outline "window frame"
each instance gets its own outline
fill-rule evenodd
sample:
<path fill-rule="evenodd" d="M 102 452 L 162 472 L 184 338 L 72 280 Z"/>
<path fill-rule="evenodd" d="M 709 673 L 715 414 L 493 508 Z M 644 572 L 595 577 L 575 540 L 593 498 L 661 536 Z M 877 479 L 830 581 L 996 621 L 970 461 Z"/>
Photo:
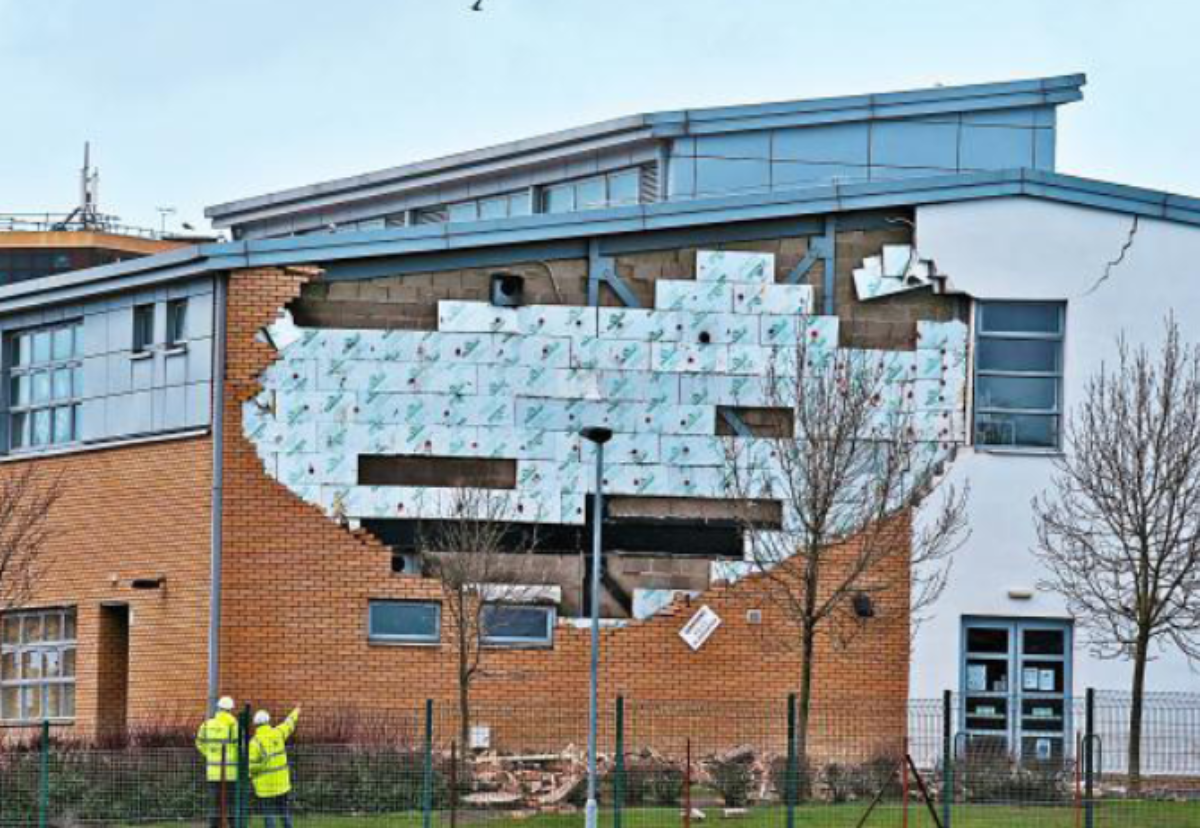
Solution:
<path fill-rule="evenodd" d="M 1027 742 L 1035 742 L 1034 759 L 1038 740 L 1058 741 L 1058 757 L 1067 758 L 1073 755 L 1075 746 L 1069 736 L 1073 731 L 1072 714 L 1076 625 L 1072 619 L 1016 616 L 967 615 L 960 617 L 959 662 L 959 712 L 964 732 L 974 738 L 990 737 L 1004 740 L 1008 750 L 1017 756 L 1028 755 Z M 986 663 L 1004 666 L 1007 685 L 1004 690 L 973 689 L 969 686 L 968 665 Z M 968 647 L 970 630 L 1002 631 L 1007 635 L 1005 651 L 970 651 Z M 1026 634 L 1031 632 L 1052 632 L 1062 636 L 1063 650 L 1061 654 L 1032 653 L 1026 651 Z M 1048 691 L 1025 689 L 1024 671 L 1052 669 L 1059 664 L 1056 675 L 1061 677 L 1062 687 Z M 1025 711 L 1026 704 L 1040 704 L 1046 706 L 1060 706 L 1060 716 L 1043 718 Z M 972 712 L 972 705 L 980 702 L 1003 706 L 1004 712 L 993 716 Z M 980 718 L 997 719 L 997 726 L 982 729 L 977 725 Z M 1057 729 L 1042 728 L 1043 724 L 1059 723 Z M 1056 758 L 1051 743 L 1051 758 Z M 969 719 L 977 720 L 973 728 Z"/>
<path fill-rule="evenodd" d="M 973 310 L 973 356 L 971 442 L 977 448 L 989 451 L 1025 451 L 1054 453 L 1061 450 L 1064 407 L 1064 371 L 1067 306 L 1066 301 L 1048 300 L 976 300 Z M 980 383 L 989 378 L 1038 379 L 1052 380 L 1054 390 L 1054 405 L 1049 408 L 1017 408 L 980 405 Z M 1057 370 L 1015 370 L 984 368 L 981 363 L 982 345 L 984 341 L 995 342 L 1048 342 L 1057 345 Z M 1044 417 L 1052 421 L 1054 438 L 1052 445 L 1016 442 L 1015 432 L 1012 442 L 985 442 L 980 439 L 980 422 L 982 418 L 998 415 Z M 989 331 L 984 328 L 985 309 L 989 306 L 1030 306 L 1053 307 L 1057 312 L 1057 331 Z"/>
<path fill-rule="evenodd" d="M 524 603 L 509 601 L 493 601 L 485 604 L 481 611 L 479 636 L 481 645 L 490 648 L 517 649 L 549 649 L 554 647 L 554 633 L 557 621 L 557 609 L 554 605 Z M 544 611 L 546 620 L 545 635 L 537 638 L 514 636 L 490 636 L 486 630 L 486 617 L 488 610 L 507 609 Z"/>
<path fill-rule="evenodd" d="M 532 201 L 529 188 L 524 188 L 448 203 L 442 207 L 446 212 L 446 222 L 465 222 L 488 221 L 525 216 L 533 214 Z M 484 203 L 504 203 L 504 215 L 483 217 L 483 207 Z M 453 213 L 469 208 L 471 215 L 465 218 L 455 218 Z M 514 210 L 514 204 L 525 201 L 520 212 Z"/>
<path fill-rule="evenodd" d="M 378 645 L 407 646 L 437 646 L 441 645 L 442 627 L 442 602 L 435 600 L 397 599 L 380 598 L 368 600 L 367 617 L 367 638 L 369 644 Z M 375 633 L 373 626 L 374 611 L 377 606 L 404 605 L 435 608 L 435 629 L 432 635 L 384 634 Z"/>
<path fill-rule="evenodd" d="M 642 179 L 642 166 L 633 166 L 620 168 L 564 181 L 551 182 L 542 186 L 539 200 L 539 212 L 554 215 L 623 206 L 630 206 L 642 203 L 641 189 Z M 580 207 L 579 188 L 586 184 L 590 184 L 597 181 L 602 182 L 604 195 L 602 204 Z M 634 196 L 633 200 L 613 201 L 613 180 L 624 176 L 631 176 L 635 181 Z M 552 191 L 570 191 L 571 208 L 552 212 L 548 208 Z"/>
<path fill-rule="evenodd" d="M 176 298 L 166 302 L 166 319 L 165 346 L 170 349 L 176 349 L 185 345 L 188 339 L 187 332 L 189 301 L 188 297 Z"/>
<path fill-rule="evenodd" d="M 132 306 L 132 327 L 131 352 L 135 355 L 146 354 L 152 349 L 155 343 L 154 331 L 156 314 L 155 309 L 155 303 L 140 303 Z M 149 330 L 143 330 L 143 325 L 148 316 Z"/>
<path fill-rule="evenodd" d="M 0 660 L 11 653 L 19 671 L 27 653 L 37 653 L 40 657 L 49 652 L 57 654 L 60 676 L 50 677 L 5 679 L 0 671 L 0 726 L 25 725 L 44 721 L 57 722 L 72 722 L 76 719 L 79 632 L 77 608 L 71 605 L 6 611 L 0 614 Z M 60 637 L 54 640 L 24 641 L 25 618 L 37 617 L 44 630 L 45 619 L 53 616 L 59 619 Z M 31 718 L 24 716 L 26 692 L 32 688 L 39 693 L 41 715 Z M 18 718 L 5 718 L 2 702 L 5 690 L 17 690 Z M 19 640 L 16 644 L 4 642 L 2 631 L 8 620 L 18 618 Z M 70 689 L 68 694 L 60 690 L 58 715 L 49 715 L 47 710 L 51 686 Z M 68 661 L 64 655 L 71 651 L 71 675 L 63 675 Z M 62 713 L 64 699 L 70 698 L 70 713 Z M 69 617 L 74 636 L 66 637 Z M 44 667 L 38 670 L 44 674 Z"/>
<path fill-rule="evenodd" d="M 5 355 L 6 451 L 11 454 L 36 453 L 82 442 L 83 361 L 82 348 L 83 322 L 80 317 L 69 320 L 7 332 L 5 339 Z M 47 441 L 34 444 L 34 424 L 39 412 L 47 412 L 50 420 Z M 71 420 L 68 439 L 56 440 L 56 420 L 59 409 L 68 409 Z M 54 342 L 58 331 L 70 331 L 71 340 L 70 353 L 63 358 L 54 354 Z M 50 341 L 48 358 L 39 361 L 32 344 L 39 334 L 47 335 Z M 58 397 L 55 393 L 55 377 L 64 370 L 68 374 L 71 388 L 68 396 Z M 34 387 L 38 376 L 44 374 L 49 377 L 48 396 L 42 400 L 35 399 Z M 21 402 L 13 390 L 26 376 L 29 380 L 25 399 Z M 31 342 L 28 358 L 21 357 L 21 341 Z"/>

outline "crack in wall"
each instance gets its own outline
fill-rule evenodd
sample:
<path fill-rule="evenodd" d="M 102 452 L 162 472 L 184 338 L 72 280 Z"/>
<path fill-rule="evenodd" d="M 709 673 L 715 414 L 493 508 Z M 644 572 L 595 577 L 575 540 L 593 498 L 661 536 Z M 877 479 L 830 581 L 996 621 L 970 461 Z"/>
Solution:
<path fill-rule="evenodd" d="M 1080 294 L 1079 298 L 1084 298 L 1096 292 L 1110 278 L 1112 271 L 1124 261 L 1133 245 L 1140 226 L 1140 216 L 1135 215 L 1133 219 L 1127 236 L 1116 257 L 1106 263 L 1103 274 L 1098 278 L 1088 290 Z"/>

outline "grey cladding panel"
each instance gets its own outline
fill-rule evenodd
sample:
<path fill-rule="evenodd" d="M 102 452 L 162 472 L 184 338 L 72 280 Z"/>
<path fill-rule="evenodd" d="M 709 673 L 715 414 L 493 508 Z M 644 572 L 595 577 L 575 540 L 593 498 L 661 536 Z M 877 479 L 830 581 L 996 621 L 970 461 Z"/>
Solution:
<path fill-rule="evenodd" d="M 769 159 L 771 155 L 771 133 L 766 130 L 753 132 L 698 136 L 695 140 L 695 154 L 698 156 L 724 158 L 751 159 Z"/>
<path fill-rule="evenodd" d="M 191 427 L 207 426 L 210 421 L 212 397 L 212 392 L 210 383 L 201 383 L 186 386 L 186 426 Z"/>
<path fill-rule="evenodd" d="M 860 166 L 833 164 L 819 164 L 788 162 L 774 162 L 772 166 L 772 184 L 774 188 L 782 188 L 800 186 L 813 186 L 831 183 L 833 180 L 842 181 L 867 180 L 869 176 L 869 168 L 864 165 Z"/>
<path fill-rule="evenodd" d="M 871 139 L 871 160 L 873 165 L 904 167 L 925 167 L 953 170 L 957 170 L 958 126 L 954 124 L 944 124 L 898 121 L 873 124 Z"/>
<path fill-rule="evenodd" d="M 697 157 L 696 162 L 696 192 L 702 194 L 743 192 L 768 189 L 770 182 L 770 162 L 766 160 L 755 160 Z"/>
<path fill-rule="evenodd" d="M 213 306 L 212 280 L 207 278 L 150 290 L 99 298 L 85 305 L 76 304 L 10 316 L 0 321 L 0 331 L 6 332 L 63 320 L 83 317 L 80 347 L 82 373 L 80 439 L 88 443 L 208 425 L 211 409 Z M 134 304 L 155 303 L 154 339 L 144 356 L 131 353 Z M 166 349 L 166 302 L 187 298 L 185 329 L 185 348 Z M 0 432 L 0 452 L 8 445 Z"/>
<path fill-rule="evenodd" d="M 1033 130 L 1024 128 L 963 126 L 961 135 L 960 162 L 962 169 L 1004 169 L 1034 167 Z"/>
<path fill-rule="evenodd" d="M 802 129 L 782 129 L 775 132 L 772 159 L 777 160 L 858 165 L 867 165 L 869 158 L 869 126 L 863 123 L 825 126 Z"/>
<path fill-rule="evenodd" d="M 186 385 L 188 379 L 189 349 L 178 350 L 164 355 L 163 359 L 165 375 L 165 385 L 169 387 Z"/>
<path fill-rule="evenodd" d="M 93 312 L 84 316 L 83 323 L 83 338 L 82 343 L 84 356 L 93 356 L 108 353 L 108 330 L 107 315 L 102 312 Z"/>

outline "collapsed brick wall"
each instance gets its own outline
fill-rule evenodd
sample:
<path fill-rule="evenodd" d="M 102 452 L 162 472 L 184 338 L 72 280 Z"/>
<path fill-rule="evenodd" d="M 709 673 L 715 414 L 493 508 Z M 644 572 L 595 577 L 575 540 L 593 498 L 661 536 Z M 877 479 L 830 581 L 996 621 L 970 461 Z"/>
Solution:
<path fill-rule="evenodd" d="M 241 427 L 241 405 L 260 389 L 256 378 L 276 354 L 254 335 L 287 303 L 303 293 L 312 272 L 260 269 L 234 272 L 230 281 L 225 463 L 225 588 L 222 665 L 225 691 L 250 702 L 282 708 L 299 702 L 315 712 L 412 713 L 425 698 L 452 705 L 456 694 L 454 659 L 446 622 L 441 646 L 427 647 L 372 645 L 366 637 L 369 599 L 439 599 L 435 581 L 391 573 L 391 551 L 370 536 L 340 526 L 267 475 Z M 704 701 L 712 705 L 763 702 L 782 706 L 799 681 L 799 656 L 791 646 L 796 633 L 754 578 L 733 586 L 714 588 L 647 621 L 603 630 L 602 706 L 609 711 L 618 693 L 639 703 Z M 824 636 L 819 643 L 815 688 L 816 707 L 826 715 L 848 710 L 865 736 L 857 744 L 865 750 L 904 731 L 909 645 L 908 594 L 899 589 L 880 598 L 876 616 L 844 647 Z M 530 744 L 555 721 L 564 722 L 562 736 L 578 744 L 585 733 L 589 644 L 588 630 L 560 624 L 552 649 L 489 650 L 472 695 L 483 706 L 516 705 L 526 716 L 488 724 L 520 729 L 507 737 L 514 743 Z M 724 622 L 699 652 L 692 652 L 677 633 L 702 603 L 717 612 Z M 709 743 L 745 741 L 736 716 L 698 714 L 692 720 L 704 722 Z M 898 559 L 887 580 L 907 583 L 906 563 Z M 813 751 L 834 749 L 816 734 Z"/>
<path fill-rule="evenodd" d="M 75 607 L 77 616 L 76 692 L 76 734 L 97 734 L 125 720 L 134 725 L 165 725 L 192 718 L 205 707 L 210 537 L 211 440 L 204 436 L 12 462 L 0 467 L 0 474 L 17 474 L 29 461 L 37 464 L 42 481 L 61 477 L 62 492 L 50 515 L 48 539 L 39 560 L 40 574 L 26 608 Z M 129 606 L 128 642 L 121 640 L 121 627 L 105 617 L 106 605 Z M 133 578 L 164 578 L 160 589 L 133 590 Z"/>

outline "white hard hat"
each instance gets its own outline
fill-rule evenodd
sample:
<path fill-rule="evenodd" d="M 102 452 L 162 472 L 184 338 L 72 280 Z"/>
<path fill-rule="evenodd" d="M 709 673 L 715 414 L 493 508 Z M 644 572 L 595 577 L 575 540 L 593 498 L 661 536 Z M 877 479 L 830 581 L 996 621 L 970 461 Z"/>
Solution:
<path fill-rule="evenodd" d="M 253 723 L 257 726 L 270 724 L 271 719 L 269 712 L 264 710 L 260 710 L 254 715 Z"/>
<path fill-rule="evenodd" d="M 236 705 L 234 701 L 230 696 L 225 696 L 220 698 L 217 704 L 217 709 L 224 711 L 232 711 Z"/>

